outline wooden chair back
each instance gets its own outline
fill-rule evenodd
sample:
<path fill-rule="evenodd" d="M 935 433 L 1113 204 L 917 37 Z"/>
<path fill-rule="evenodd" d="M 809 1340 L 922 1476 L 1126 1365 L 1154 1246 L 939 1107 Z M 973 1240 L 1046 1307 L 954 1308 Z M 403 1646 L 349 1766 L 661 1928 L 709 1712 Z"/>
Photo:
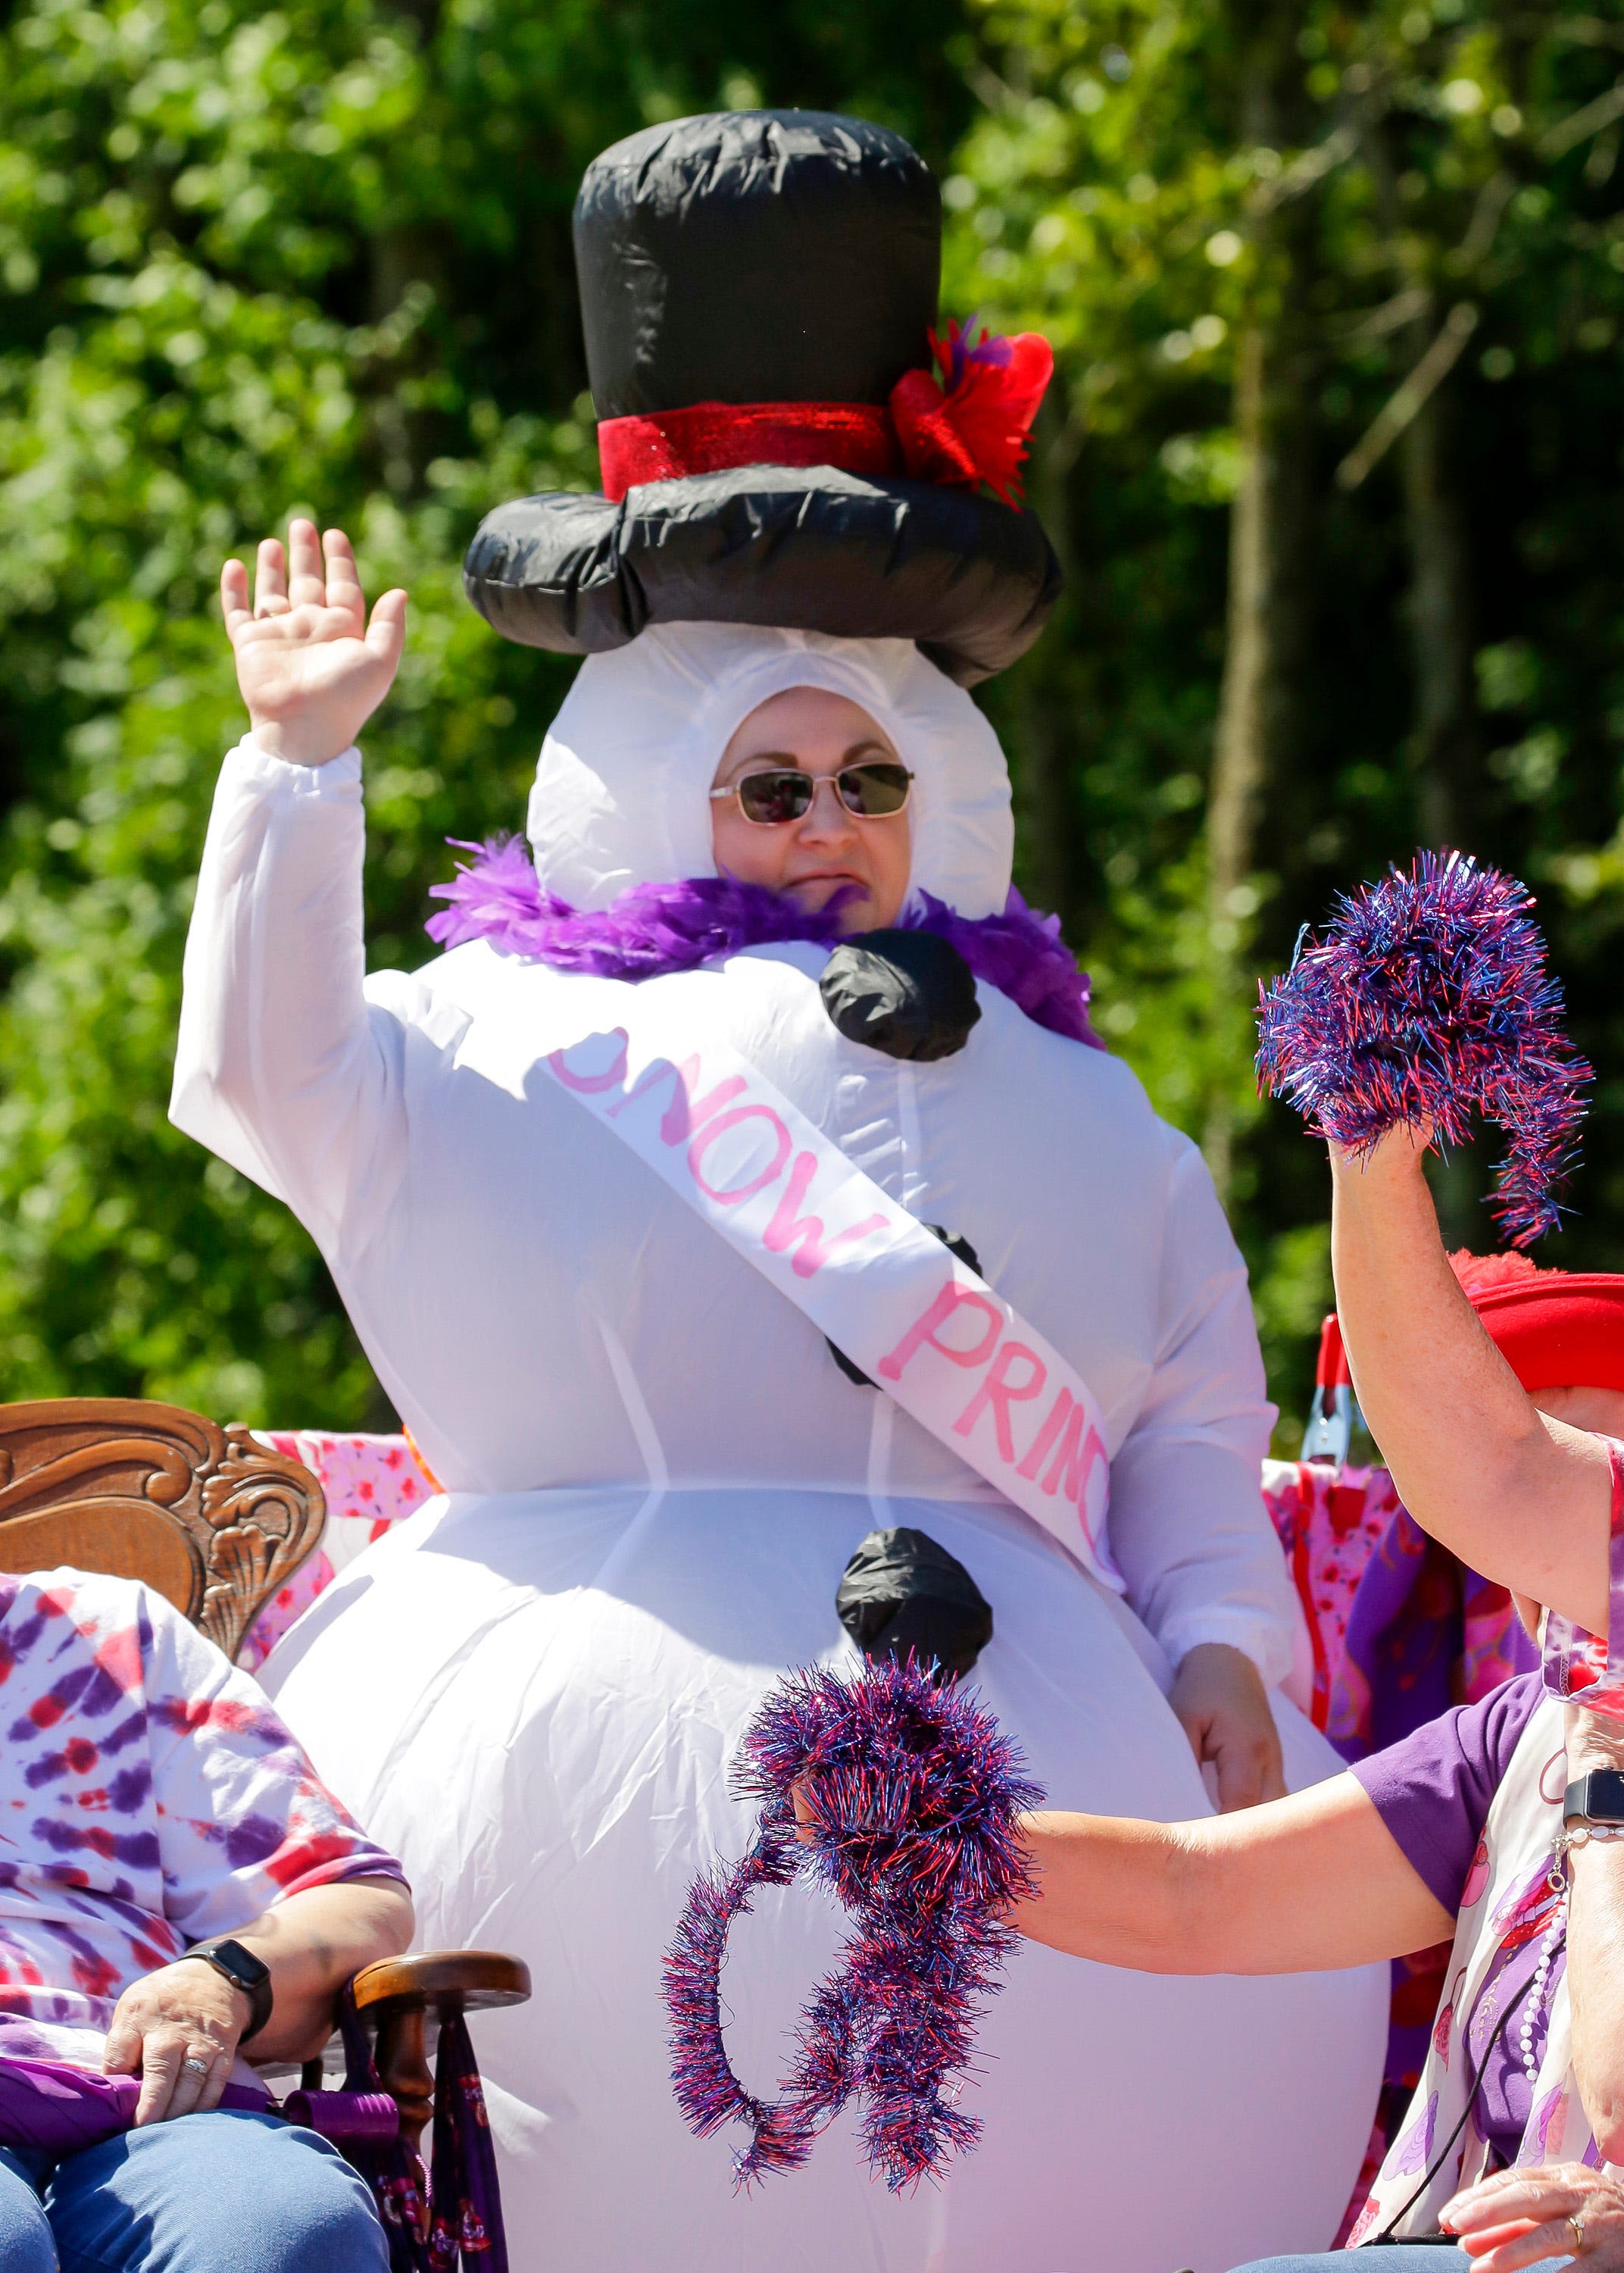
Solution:
<path fill-rule="evenodd" d="M 62 1565 L 143 1581 L 162 1594 L 233 1660 L 254 1617 L 316 1547 L 326 1519 L 325 1497 L 317 1478 L 299 1463 L 263 1447 L 242 1427 L 223 1428 L 186 1409 L 145 1400 L 83 1399 L 0 1405 L 0 1572 L 24 1573 Z M 432 2112 L 434 2085 L 427 2058 L 438 2026 L 453 2014 L 524 2002 L 532 1984 L 523 1961 L 502 1953 L 439 1951 L 380 1962 L 363 1969 L 353 1984 L 358 2010 L 377 2032 L 376 2057 L 383 2086 L 396 2098 L 402 2134 L 415 2149 Z M 321 2087 L 322 2061 L 304 2065 L 304 2088 Z"/>
<path fill-rule="evenodd" d="M 318 1544 L 326 1513 L 321 1485 L 302 1464 L 261 1446 L 243 1427 L 222 1427 L 183 1408 L 145 1400 L 68 1399 L 0 1405 L 0 1572 L 22 1573 L 63 1565 L 144 1581 L 163 1594 L 233 1660 L 254 1617 Z"/>

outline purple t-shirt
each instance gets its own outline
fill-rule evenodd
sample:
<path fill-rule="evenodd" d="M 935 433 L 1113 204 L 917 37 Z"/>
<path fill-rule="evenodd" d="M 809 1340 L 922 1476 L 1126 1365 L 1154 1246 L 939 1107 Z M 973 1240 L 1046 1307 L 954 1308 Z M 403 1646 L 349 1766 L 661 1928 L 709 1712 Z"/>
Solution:
<path fill-rule="evenodd" d="M 1479 1702 L 1448 1712 L 1351 1768 L 1406 1858 L 1442 1906 L 1456 1915 L 1478 1852 L 1490 1806 L 1516 1747 L 1544 1694 L 1541 1674 L 1532 1671 L 1505 1683 Z M 1504 2164 L 1514 2162 L 1530 2112 L 1531 2088 L 1521 2059 L 1519 2015 L 1508 2022 L 1485 2067 L 1476 2112 L 1478 2127 Z M 1464 2040 L 1474 2068 L 1503 2015 L 1528 1995 L 1544 1937 L 1540 1932 L 1515 1950 L 1488 1984 L 1468 2020 Z M 1533 2051 L 1537 2060 L 1543 2052 L 1547 2012 L 1534 2014 Z M 1560 1945 L 1547 1980 L 1547 2000 L 1561 1977 L 1566 1953 Z"/>

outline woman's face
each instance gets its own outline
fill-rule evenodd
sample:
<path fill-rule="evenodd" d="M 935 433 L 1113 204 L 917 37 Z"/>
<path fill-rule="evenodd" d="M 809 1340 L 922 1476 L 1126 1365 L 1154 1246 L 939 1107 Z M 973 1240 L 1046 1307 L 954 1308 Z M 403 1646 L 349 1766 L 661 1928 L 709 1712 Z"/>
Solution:
<path fill-rule="evenodd" d="M 791 767 L 812 776 L 818 784 L 809 810 L 799 820 L 765 825 L 746 820 L 736 796 L 712 798 L 713 853 L 718 873 L 786 895 L 808 911 L 819 912 L 839 891 L 849 895 L 836 919 L 842 933 L 860 933 L 893 925 L 900 912 L 909 887 L 911 844 L 909 811 L 876 818 L 855 816 L 842 803 L 832 778 L 845 767 L 873 759 L 896 764 L 899 754 L 883 731 L 859 705 L 827 689 L 789 689 L 763 701 L 737 728 L 723 754 L 712 786 L 729 791 L 749 774 Z"/>

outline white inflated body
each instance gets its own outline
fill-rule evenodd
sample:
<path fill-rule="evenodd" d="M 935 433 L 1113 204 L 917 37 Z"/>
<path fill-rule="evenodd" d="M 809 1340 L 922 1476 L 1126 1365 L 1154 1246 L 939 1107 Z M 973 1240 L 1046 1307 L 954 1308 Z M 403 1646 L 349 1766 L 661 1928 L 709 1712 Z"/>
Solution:
<path fill-rule="evenodd" d="M 902 1066 L 838 1036 L 821 1009 L 819 949 L 777 947 L 641 985 L 672 1037 L 722 1034 L 898 1201 L 971 1240 L 985 1275 L 1083 1374 L 1105 1412 L 1112 1456 L 1111 1540 L 1129 1586 L 1123 1603 L 886 1399 L 844 1378 L 813 1326 L 545 1073 L 546 1054 L 612 1023 L 621 983 L 565 975 L 469 943 L 415 975 L 363 976 L 359 761 L 305 770 L 246 745 L 227 761 L 198 893 L 176 1093 L 176 1119 L 295 1208 L 318 1236 L 375 1367 L 447 1493 L 351 1565 L 273 1654 L 266 1678 L 325 1777 L 408 1870 L 423 1945 L 507 1947 L 530 1962 L 535 2001 L 480 2024 L 516 2268 L 541 2273 L 1169 2273 L 1328 2243 L 1368 2136 L 1386 2021 L 1382 1969 L 1276 1980 L 1150 1978 L 1022 1947 L 981 2034 L 981 2070 L 966 2096 L 986 2135 L 941 2185 L 895 2200 L 867 2175 L 845 2119 L 801 2172 L 736 2198 L 725 2138 L 695 2143 L 670 2097 L 659 1982 L 661 1957 L 692 1873 L 751 1835 L 725 1774 L 749 1713 L 787 1667 L 856 1662 L 833 1609 L 844 1562 L 874 1525 L 916 1523 L 966 1564 L 993 1608 L 997 1630 L 974 1677 L 1058 1804 L 1173 1819 L 1206 1812 L 1204 1783 L 1165 1699 L 1174 1660 L 1199 1640 L 1231 1640 L 1278 1679 L 1291 1660 L 1290 1598 L 1257 1491 L 1268 1413 L 1242 1268 L 1199 1158 L 1111 1057 L 1041 1030 L 991 988 L 964 1051 L 934 1065 Z M 839 1921 L 797 1891 L 761 1901 L 726 1978 L 736 2060 L 752 2086 L 770 2089 L 786 2029 L 838 1939 Z M 1284 1703 L 1277 1707 L 1294 1783 L 1335 1771 L 1331 1752 Z"/>

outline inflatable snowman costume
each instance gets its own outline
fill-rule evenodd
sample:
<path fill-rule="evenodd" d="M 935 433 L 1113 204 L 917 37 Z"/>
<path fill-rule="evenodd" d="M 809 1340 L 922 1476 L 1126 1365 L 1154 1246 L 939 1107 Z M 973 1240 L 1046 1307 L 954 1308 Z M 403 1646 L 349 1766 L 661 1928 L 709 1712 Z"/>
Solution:
<path fill-rule="evenodd" d="M 750 1836 L 724 1778 L 743 1724 L 787 1668 L 858 1662 L 833 1605 L 848 1558 L 875 1527 L 915 1526 L 969 1571 L 996 1623 L 972 1677 L 1057 1804 L 1175 1819 L 1209 1805 L 1189 1744 L 1164 1700 L 1178 1659 L 1199 1641 L 1230 1642 L 1277 1682 L 1291 1658 L 1290 1597 L 1257 1481 L 1269 1421 L 1244 1272 L 1199 1156 L 1105 1053 L 1038 1023 L 984 979 L 963 1046 L 932 1061 L 895 1057 L 837 1031 L 819 989 L 828 943 L 782 938 L 634 979 L 561 968 L 499 936 L 470 937 L 415 974 L 363 972 L 360 755 L 309 769 L 260 753 L 251 738 L 225 763 L 189 944 L 174 1119 L 295 1210 L 321 1245 L 363 1344 L 445 1492 L 348 1568 L 269 1661 L 266 1681 L 336 1792 L 406 1864 L 424 1945 L 495 1946 L 528 1960 L 535 2001 L 484 2022 L 481 2039 L 515 2263 L 528 2273 L 1169 2273 L 1328 2242 L 1360 2161 L 1379 2076 L 1387 1993 L 1380 1971 L 1268 1980 L 1150 1978 L 1022 1946 L 983 2029 L 972 2104 L 985 2136 L 939 2187 L 894 2198 L 865 2171 L 846 2117 L 799 2172 L 736 2197 L 725 2139 L 695 2142 L 672 2102 L 660 1988 L 661 1960 L 693 1872 Z M 1012 856 L 1009 784 L 996 738 L 962 686 L 1029 644 L 1052 602 L 1053 563 L 1034 519 L 968 488 L 858 462 L 833 426 L 797 461 L 794 414 L 855 405 L 872 427 L 934 319 L 939 214 L 929 173 L 894 136 L 806 113 L 684 121 L 618 146 L 587 176 L 578 230 L 595 397 L 648 478 L 622 498 L 534 499 L 491 517 L 469 555 L 470 593 L 511 636 L 591 651 L 545 743 L 529 817 L 540 885 L 612 927 L 628 890 L 714 876 L 707 791 L 733 730 L 771 694 L 808 685 L 850 696 L 883 726 L 914 775 L 911 886 L 973 923 L 1005 910 Z M 827 1192 L 833 1163 L 898 1234 L 939 1224 L 971 1242 L 982 1287 L 1085 1400 L 1109 1456 L 1109 1506 L 1090 1544 L 1076 1474 L 1034 1513 L 987 1477 L 1007 1425 L 1018 1453 L 1042 1409 L 1013 1370 L 967 1436 L 916 1414 L 835 1362 L 815 1304 L 837 1280 L 856 1335 L 890 1282 Z M 840 1939 L 841 1920 L 792 1889 L 740 1926 L 727 1977 L 735 2065 L 770 2095 L 785 2030 Z M 801 1174 L 771 1271 L 740 1242 L 753 1133 L 671 1070 L 704 1061 L 760 1087 L 794 1139 L 760 1207 Z M 1288 1775 L 1300 1785 L 1340 1764 L 1282 1702 Z M 924 1337 L 952 1369 L 958 1327 Z M 667 411 L 701 405 L 698 443 Z M 776 415 L 772 462 L 750 416 Z"/>

